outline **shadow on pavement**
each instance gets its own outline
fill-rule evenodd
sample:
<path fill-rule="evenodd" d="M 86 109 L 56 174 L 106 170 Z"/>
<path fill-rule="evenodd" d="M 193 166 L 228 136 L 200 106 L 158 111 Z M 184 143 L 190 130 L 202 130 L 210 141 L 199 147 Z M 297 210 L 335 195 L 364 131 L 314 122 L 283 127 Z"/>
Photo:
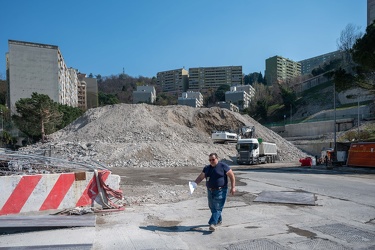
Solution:
<path fill-rule="evenodd" d="M 170 226 L 164 227 L 152 225 L 147 225 L 149 226 L 143 226 L 139 227 L 140 229 L 152 231 L 171 232 L 199 232 L 205 235 L 213 233 L 208 229 L 208 225 L 204 225 L 188 226 Z"/>

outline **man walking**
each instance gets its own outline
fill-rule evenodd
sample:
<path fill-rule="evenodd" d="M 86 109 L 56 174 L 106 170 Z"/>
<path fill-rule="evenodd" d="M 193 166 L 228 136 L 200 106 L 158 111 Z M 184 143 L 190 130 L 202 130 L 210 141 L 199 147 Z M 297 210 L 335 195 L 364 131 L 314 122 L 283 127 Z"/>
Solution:
<path fill-rule="evenodd" d="M 218 157 L 216 153 L 210 153 L 209 158 L 210 164 L 204 167 L 202 173 L 196 178 L 195 183 L 198 184 L 204 179 L 206 179 L 206 183 L 208 200 L 208 204 L 211 211 L 211 216 L 208 223 L 210 231 L 215 231 L 218 225 L 222 224 L 222 212 L 225 203 L 228 190 L 228 176 L 231 184 L 230 192 L 233 196 L 235 192 L 235 177 L 233 172 L 227 164 L 218 161 Z"/>

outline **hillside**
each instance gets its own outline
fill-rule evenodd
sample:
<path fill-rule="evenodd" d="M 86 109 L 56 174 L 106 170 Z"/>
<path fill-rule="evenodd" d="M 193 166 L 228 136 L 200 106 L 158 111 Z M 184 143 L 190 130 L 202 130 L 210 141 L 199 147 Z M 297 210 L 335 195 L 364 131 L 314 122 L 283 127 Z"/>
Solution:
<path fill-rule="evenodd" d="M 217 152 L 220 158 L 230 162 L 235 161 L 236 152 L 234 144 L 213 144 L 210 136 L 212 130 L 236 130 L 243 126 L 255 126 L 256 136 L 266 141 L 274 142 L 278 145 L 279 161 L 297 162 L 301 158 L 307 155 L 274 132 L 264 127 L 248 116 L 244 116 L 226 109 L 215 108 L 194 108 L 186 106 L 158 106 L 143 104 L 118 104 L 88 110 L 84 115 L 65 128 L 51 135 L 48 143 L 34 145 L 21 149 L 31 152 L 43 149 L 51 149 L 53 157 L 69 159 L 76 161 L 87 161 L 94 160 L 109 167 L 168 167 L 201 166 L 207 163 L 208 153 Z"/>

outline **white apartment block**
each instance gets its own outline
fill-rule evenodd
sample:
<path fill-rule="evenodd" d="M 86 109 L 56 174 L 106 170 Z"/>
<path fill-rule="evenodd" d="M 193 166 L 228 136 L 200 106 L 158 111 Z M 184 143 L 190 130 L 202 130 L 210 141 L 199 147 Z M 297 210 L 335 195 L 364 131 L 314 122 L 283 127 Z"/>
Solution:
<path fill-rule="evenodd" d="M 255 93 L 255 90 L 253 86 L 251 85 L 238 85 L 240 86 L 236 85 L 238 86 L 232 86 L 230 89 L 230 91 L 244 91 L 248 94 L 249 94 L 251 98 L 254 97 Z"/>
<path fill-rule="evenodd" d="M 236 85 L 242 85 L 242 66 L 224 66 L 222 67 L 209 67 L 189 68 L 189 90 L 194 91 L 206 91 L 210 89 L 217 89 L 221 85 L 227 85 L 231 86 Z"/>
<path fill-rule="evenodd" d="M 188 71 L 183 68 L 182 69 L 178 69 L 160 72 L 157 73 L 157 85 L 161 87 L 162 92 L 172 93 L 178 95 L 185 91 L 187 89 L 188 85 Z"/>
<path fill-rule="evenodd" d="M 181 97 L 178 98 L 178 105 L 183 105 L 195 107 L 203 107 L 203 95 L 199 92 L 190 91 L 186 92 L 183 92 Z"/>
<path fill-rule="evenodd" d="M 7 71 L 8 95 L 8 106 L 12 113 L 16 113 L 15 104 L 20 98 L 30 98 L 33 92 L 48 95 L 53 101 L 73 107 L 78 107 L 78 98 L 77 94 L 78 88 L 78 78 L 75 70 L 67 67 L 64 61 L 62 54 L 57 46 L 27 42 L 8 40 L 8 44 L 9 50 L 7 54 Z"/>
<path fill-rule="evenodd" d="M 217 104 L 220 108 L 224 108 L 230 110 L 234 112 L 239 112 L 239 108 L 235 105 L 233 103 L 229 103 L 224 101 L 222 102 L 217 102 Z"/>
<path fill-rule="evenodd" d="M 241 110 L 248 108 L 250 104 L 251 100 L 251 99 L 255 94 L 255 89 L 250 85 L 242 85 L 240 86 L 232 86 L 229 92 L 228 90 L 225 94 L 225 101 L 228 103 L 234 104 L 235 105 Z"/>
<path fill-rule="evenodd" d="M 156 99 L 156 91 L 154 87 L 152 86 L 137 86 L 137 90 L 135 91 L 133 91 L 133 104 L 142 103 L 155 103 Z"/>

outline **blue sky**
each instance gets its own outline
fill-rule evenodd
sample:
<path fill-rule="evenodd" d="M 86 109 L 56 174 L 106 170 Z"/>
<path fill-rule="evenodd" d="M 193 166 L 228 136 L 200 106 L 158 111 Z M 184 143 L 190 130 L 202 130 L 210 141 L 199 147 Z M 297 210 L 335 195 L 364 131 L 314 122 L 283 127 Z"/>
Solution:
<path fill-rule="evenodd" d="M 153 77 L 157 72 L 181 68 L 242 65 L 244 74 L 255 72 L 264 72 L 266 59 L 275 55 L 281 56 L 298 61 L 337 50 L 337 41 L 342 30 L 350 23 L 360 27 L 365 32 L 367 16 L 367 0 L 194 0 L 187 1 L 177 0 L 108 0 L 104 1 L 92 0 L 69 0 L 61 1 L 39 0 L 1 0 L 0 5 L 0 56 L 0 78 L 5 80 L 5 54 L 8 50 L 8 39 L 54 45 L 58 45 L 68 67 L 73 67 L 84 73 L 105 76 L 117 75 L 123 72 L 134 77 L 142 76 Z"/>

